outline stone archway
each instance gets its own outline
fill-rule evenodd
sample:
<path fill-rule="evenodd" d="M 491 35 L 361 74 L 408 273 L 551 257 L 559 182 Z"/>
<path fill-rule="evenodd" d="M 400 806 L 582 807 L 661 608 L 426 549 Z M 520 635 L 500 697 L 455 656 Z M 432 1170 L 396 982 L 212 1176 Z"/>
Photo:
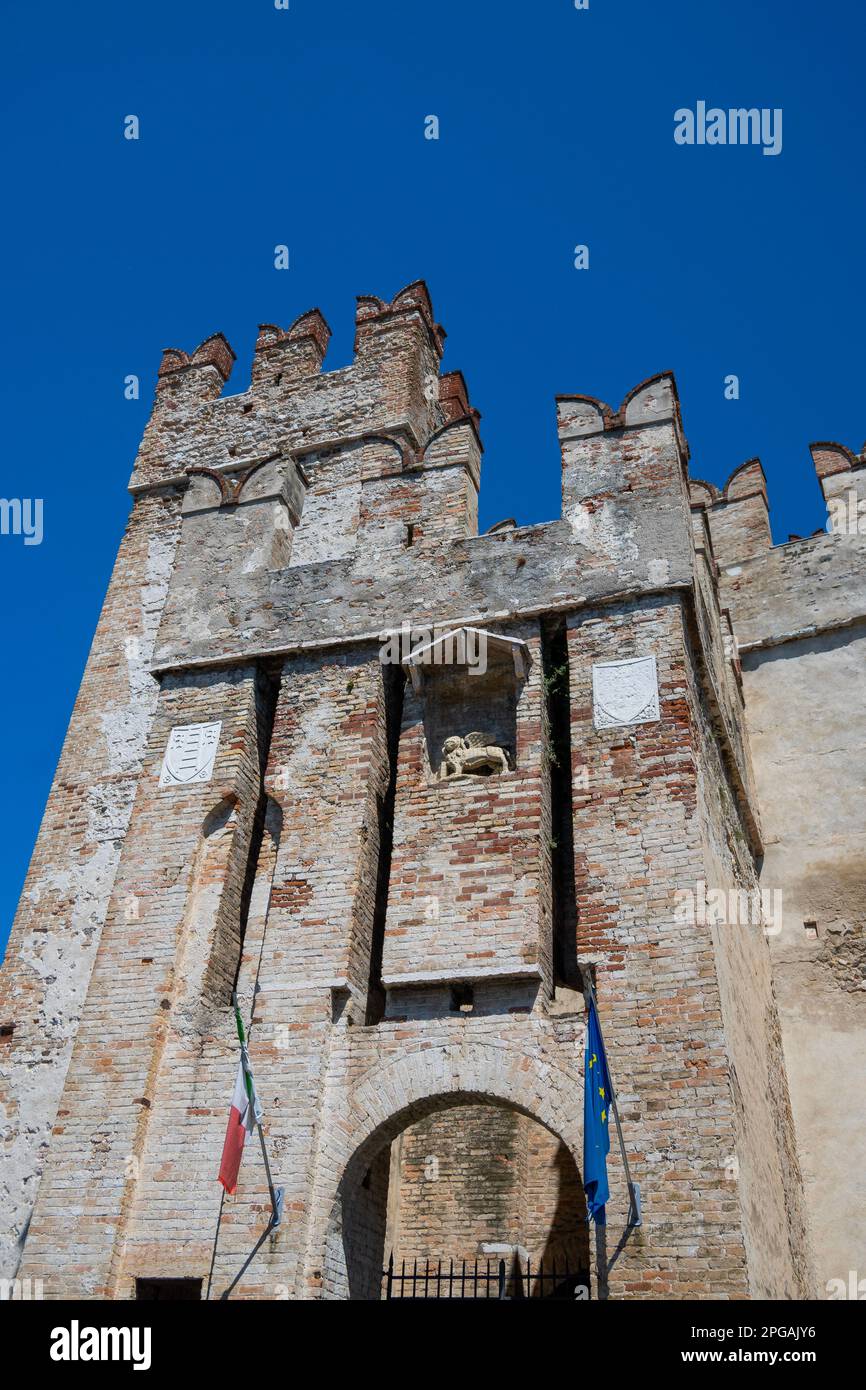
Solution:
<path fill-rule="evenodd" d="M 365 1299 L 378 1297 L 388 1211 L 388 1195 L 392 1142 L 413 1125 L 459 1107 L 488 1107 L 528 1118 L 559 1141 L 556 1165 L 576 1171 L 582 1139 L 583 1084 L 580 1076 L 544 1059 L 532 1059 L 509 1044 L 476 1042 L 462 1045 L 441 1045 L 414 1050 L 385 1065 L 376 1065 L 343 1097 L 320 1150 L 314 1210 L 325 1214 L 309 1248 L 321 1252 L 321 1260 L 308 1260 L 308 1274 L 326 1299 Z"/>

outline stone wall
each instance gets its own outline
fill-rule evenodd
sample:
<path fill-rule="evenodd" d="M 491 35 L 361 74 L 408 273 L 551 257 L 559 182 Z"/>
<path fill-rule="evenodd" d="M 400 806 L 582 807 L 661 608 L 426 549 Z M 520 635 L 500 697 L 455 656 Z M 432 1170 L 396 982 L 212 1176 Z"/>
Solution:
<path fill-rule="evenodd" d="M 866 740 L 866 627 L 862 624 L 745 655 L 743 662 L 751 743 L 763 802 L 767 847 L 760 881 L 783 892 L 781 931 L 770 939 L 788 1073 L 815 1248 L 819 1293 L 825 1294 L 827 1281 L 866 1266 L 866 1139 L 859 1100 L 866 1063 L 866 779 L 862 758 Z"/>
<path fill-rule="evenodd" d="M 178 495 L 157 491 L 136 500 L 123 537 L 52 786 L 0 973 L 0 1112 L 3 1146 L 0 1174 L 0 1278 L 15 1275 L 38 1186 L 128 824 L 159 689 L 148 669 L 171 574 L 180 525 Z"/>
<path fill-rule="evenodd" d="M 801 1228 L 807 1216 L 795 1220 L 797 1179 L 802 1171 L 815 1273 L 801 1275 L 813 1296 L 825 1297 L 827 1282 L 863 1266 L 866 1256 L 862 1185 L 864 1128 L 858 1104 L 837 1103 L 839 1095 L 857 1094 L 866 1058 L 866 982 L 863 802 L 866 780 L 863 757 L 864 605 L 863 574 L 866 552 L 863 460 L 840 444 L 819 443 L 810 450 L 830 513 L 828 530 L 771 547 L 768 527 L 756 527 L 753 509 L 766 489 L 757 459 L 737 471 L 722 493 L 705 485 L 695 499 L 706 511 L 719 570 L 720 601 L 729 611 L 745 697 L 743 721 L 754 767 L 765 841 L 759 880 L 765 895 L 778 894 L 779 910 L 768 938 L 779 1024 L 768 1029 L 771 1049 L 767 1094 L 777 1109 L 790 1230 Z M 789 1102 L 774 1084 L 782 1053 L 789 1084 L 794 1130 L 784 1118 Z M 834 1102 L 823 1078 L 833 1075 Z M 754 1014 L 746 1015 L 741 1029 L 749 1030 Z M 760 1191 L 755 1191 L 753 1206 L 764 1205 Z"/>
<path fill-rule="evenodd" d="M 219 1209 L 219 1188 L 201 1185 L 200 1171 L 218 1157 L 237 1062 L 229 995 L 218 957 L 239 943 L 238 920 L 260 782 L 259 682 L 254 668 L 240 668 L 221 676 L 172 679 L 163 685 L 87 995 L 51 1137 L 50 1156 L 27 1241 L 22 1269 L 44 1280 L 47 1297 L 116 1295 L 126 1236 L 134 1246 L 139 1229 L 157 1232 L 197 1267 L 205 1257 Z M 179 788 L 160 788 L 160 770 L 170 729 L 180 722 L 209 722 L 215 717 L 223 722 L 213 783 Z M 148 1276 L 147 1238 L 142 1234 L 145 1250 L 135 1273 Z"/>

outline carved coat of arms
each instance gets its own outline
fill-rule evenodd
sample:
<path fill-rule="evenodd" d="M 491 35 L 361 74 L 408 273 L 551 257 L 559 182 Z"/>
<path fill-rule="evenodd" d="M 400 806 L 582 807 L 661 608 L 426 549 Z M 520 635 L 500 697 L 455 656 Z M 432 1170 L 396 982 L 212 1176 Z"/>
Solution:
<path fill-rule="evenodd" d="M 593 665 L 593 719 L 596 729 L 658 721 L 660 717 L 656 661 L 654 655 Z"/>
<path fill-rule="evenodd" d="M 211 779 L 221 730 L 221 722 L 180 726 L 172 729 L 166 750 L 160 778 L 160 787 L 208 783 Z"/>

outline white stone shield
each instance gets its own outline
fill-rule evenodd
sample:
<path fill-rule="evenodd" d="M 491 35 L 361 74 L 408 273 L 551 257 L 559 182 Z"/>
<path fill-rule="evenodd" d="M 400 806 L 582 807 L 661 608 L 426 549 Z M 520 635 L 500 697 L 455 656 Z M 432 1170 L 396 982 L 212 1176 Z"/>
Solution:
<path fill-rule="evenodd" d="M 599 729 L 658 721 L 660 717 L 656 661 L 654 655 L 618 661 L 594 664 L 592 669 L 593 681 L 593 719 L 595 727 Z"/>
<path fill-rule="evenodd" d="M 164 757 L 160 779 L 160 787 L 208 783 L 211 779 L 221 730 L 221 722 L 178 726 L 172 729 Z"/>

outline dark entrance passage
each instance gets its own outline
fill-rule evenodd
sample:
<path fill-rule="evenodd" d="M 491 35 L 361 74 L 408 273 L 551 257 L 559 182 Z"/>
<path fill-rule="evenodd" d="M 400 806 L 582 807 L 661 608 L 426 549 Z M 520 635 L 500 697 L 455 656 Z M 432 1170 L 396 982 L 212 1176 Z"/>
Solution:
<path fill-rule="evenodd" d="M 526 1112 L 484 1097 L 433 1099 L 427 1112 L 417 1116 L 390 1140 L 369 1144 L 346 1169 L 333 1219 L 327 1269 L 345 1267 L 345 1294 L 351 1299 L 585 1299 L 589 1297 L 589 1236 L 583 1184 L 571 1153 L 560 1137 Z"/>

